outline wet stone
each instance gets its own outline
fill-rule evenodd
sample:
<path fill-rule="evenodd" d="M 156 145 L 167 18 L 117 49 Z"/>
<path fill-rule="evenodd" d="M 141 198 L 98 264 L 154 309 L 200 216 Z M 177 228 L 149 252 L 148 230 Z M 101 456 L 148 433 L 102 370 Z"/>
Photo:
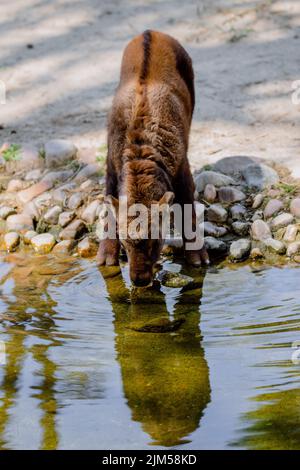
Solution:
<path fill-rule="evenodd" d="M 26 232 L 25 233 L 23 237 L 23 240 L 25 244 L 31 244 L 31 242 L 32 238 L 36 236 L 37 235 L 38 235 L 36 231 L 32 230 L 30 230 Z"/>
<path fill-rule="evenodd" d="M 272 230 L 274 230 L 278 229 L 282 227 L 285 227 L 293 222 L 294 218 L 294 217 L 292 214 L 288 213 L 282 213 L 274 218 L 271 223 L 270 225 L 271 225 Z"/>
<path fill-rule="evenodd" d="M 216 222 L 221 223 L 226 222 L 227 218 L 227 211 L 219 204 L 213 204 L 208 208 L 207 212 L 207 216 L 208 220 L 212 222 Z"/>
<path fill-rule="evenodd" d="M 16 210 L 14 208 L 7 206 L 4 206 L 0 207 L 0 219 L 4 219 L 3 220 L 7 219 L 7 217 L 13 214 L 16 214 Z"/>
<path fill-rule="evenodd" d="M 260 241 L 264 239 L 272 237 L 271 236 L 271 231 L 269 225 L 265 222 L 263 220 L 257 219 L 252 223 L 251 230 L 251 235 L 254 240 L 256 240 Z"/>
<path fill-rule="evenodd" d="M 134 331 L 146 333 L 166 333 L 175 331 L 179 329 L 181 325 L 185 322 L 185 318 L 181 317 L 173 320 L 171 320 L 167 317 L 158 317 L 160 318 L 155 318 L 147 322 L 139 321 L 132 322 L 126 327 Z"/>
<path fill-rule="evenodd" d="M 14 232 L 10 232 L 4 235 L 4 240 L 5 246 L 8 252 L 14 251 L 17 247 L 18 246 L 20 241 L 20 237 L 18 233 Z"/>
<path fill-rule="evenodd" d="M 89 239 L 89 237 L 86 237 L 78 243 L 77 249 L 80 256 L 85 258 L 95 256 L 97 252 L 97 246 L 95 242 Z"/>
<path fill-rule="evenodd" d="M 204 243 L 207 250 L 219 253 L 224 253 L 227 251 L 227 247 L 225 243 L 221 240 L 216 239 L 215 237 L 208 236 L 204 238 Z"/>
<path fill-rule="evenodd" d="M 86 227 L 83 221 L 81 220 L 76 220 L 72 222 L 65 228 L 60 232 L 59 237 L 61 240 L 72 239 L 77 239 L 86 232 Z"/>
<path fill-rule="evenodd" d="M 248 239 L 240 239 L 238 240 L 233 242 L 230 247 L 230 258 L 234 261 L 242 261 L 242 260 L 247 258 L 250 252 L 251 248 L 251 241 Z"/>
<path fill-rule="evenodd" d="M 236 202 L 243 201 L 246 197 L 246 196 L 243 192 L 236 188 L 230 187 L 221 187 L 218 192 L 218 196 L 221 203 L 225 203 L 230 204 Z"/>
<path fill-rule="evenodd" d="M 46 254 L 50 252 L 55 244 L 55 239 L 53 235 L 49 233 L 45 233 L 37 235 L 31 239 L 31 243 L 33 247 L 36 252 L 42 254 Z"/>
<path fill-rule="evenodd" d="M 272 238 L 268 238 L 263 240 L 263 244 L 264 246 L 269 252 L 278 254 L 280 255 L 285 253 L 286 252 L 286 248 L 283 242 L 276 240 Z"/>
<path fill-rule="evenodd" d="M 216 237 L 218 238 L 223 236 L 227 233 L 227 229 L 224 227 L 220 227 L 216 225 L 211 222 L 206 221 L 205 223 L 204 221 L 204 231 L 205 235 Z"/>
<path fill-rule="evenodd" d="M 271 217 L 276 214 L 281 210 L 282 210 L 284 206 L 283 205 L 282 201 L 281 201 L 277 199 L 271 199 L 267 204 L 264 210 L 264 216 L 266 219 Z"/>
<path fill-rule="evenodd" d="M 71 211 L 65 211 L 60 214 L 58 220 L 58 224 L 63 228 L 69 224 L 74 218 L 75 216 L 75 212 Z"/>
<path fill-rule="evenodd" d="M 52 253 L 59 254 L 70 254 L 73 249 L 75 245 L 75 244 L 74 240 L 64 240 L 62 241 L 61 241 L 55 245 L 52 251 Z"/>
<path fill-rule="evenodd" d="M 157 277 L 164 286 L 174 288 L 180 288 L 185 287 L 191 284 L 193 284 L 193 278 L 190 277 L 179 273 L 175 273 L 163 270 L 159 272 Z"/>

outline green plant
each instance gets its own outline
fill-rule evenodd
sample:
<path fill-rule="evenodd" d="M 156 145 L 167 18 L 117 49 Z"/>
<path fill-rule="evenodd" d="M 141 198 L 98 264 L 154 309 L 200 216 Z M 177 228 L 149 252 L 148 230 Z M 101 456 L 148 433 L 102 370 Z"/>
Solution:
<path fill-rule="evenodd" d="M 298 190 L 297 186 L 293 184 L 288 184 L 283 182 L 278 184 L 279 189 L 280 189 L 286 193 L 292 195 Z"/>
<path fill-rule="evenodd" d="M 107 150 L 107 146 L 108 145 L 104 144 L 97 149 L 96 160 L 101 166 L 99 170 L 99 176 L 103 176 L 104 172 L 104 167 L 106 159 Z"/>
<path fill-rule="evenodd" d="M 17 144 L 11 144 L 8 148 L 2 151 L 2 155 L 4 159 L 6 162 L 17 161 L 21 159 L 21 146 Z"/>

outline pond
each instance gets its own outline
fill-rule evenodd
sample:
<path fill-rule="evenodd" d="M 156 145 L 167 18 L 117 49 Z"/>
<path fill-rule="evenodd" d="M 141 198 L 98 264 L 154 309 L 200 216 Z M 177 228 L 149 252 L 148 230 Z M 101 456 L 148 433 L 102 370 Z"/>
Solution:
<path fill-rule="evenodd" d="M 296 267 L 267 267 L 256 265 L 228 265 L 210 268 L 206 273 L 187 271 L 177 262 L 165 261 L 164 268 L 194 276 L 195 281 L 192 291 L 157 286 L 143 293 L 130 292 L 127 266 L 99 271 L 94 260 L 22 254 L 2 255 L 0 263 L 0 338 L 2 347 L 0 371 L 0 448 L 5 449 L 230 449 L 300 449 L 300 367 L 297 360 L 297 349 L 292 349 L 292 342 L 300 342 L 300 269 Z"/>

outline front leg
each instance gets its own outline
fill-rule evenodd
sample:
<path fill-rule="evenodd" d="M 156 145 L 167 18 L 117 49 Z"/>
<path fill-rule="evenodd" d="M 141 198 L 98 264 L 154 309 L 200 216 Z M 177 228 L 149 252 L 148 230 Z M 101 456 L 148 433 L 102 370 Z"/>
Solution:
<path fill-rule="evenodd" d="M 103 239 L 105 240 L 101 240 L 99 246 L 97 256 L 97 264 L 100 266 L 106 265 L 107 266 L 115 266 L 119 264 L 120 243 L 118 239 Z"/>

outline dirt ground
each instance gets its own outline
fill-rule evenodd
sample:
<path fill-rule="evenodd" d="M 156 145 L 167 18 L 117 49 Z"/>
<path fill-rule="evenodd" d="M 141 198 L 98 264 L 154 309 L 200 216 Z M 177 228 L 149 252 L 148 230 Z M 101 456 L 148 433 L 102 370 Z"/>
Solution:
<path fill-rule="evenodd" d="M 196 77 L 196 109 L 192 128 L 189 155 L 194 169 L 225 156 L 238 155 L 258 156 L 287 164 L 294 172 L 295 176 L 300 176 L 300 105 L 292 102 L 292 83 L 300 78 L 300 1 L 186 0 L 1 0 L 0 31 L 0 80 L 7 88 L 6 104 L 0 104 L 0 145 L 5 142 L 24 144 L 30 142 L 42 143 L 53 137 L 69 138 L 80 147 L 95 148 L 103 144 L 106 138 L 106 117 L 118 79 L 122 50 L 132 37 L 147 28 L 163 31 L 175 36 L 187 49 L 193 60 Z"/>

